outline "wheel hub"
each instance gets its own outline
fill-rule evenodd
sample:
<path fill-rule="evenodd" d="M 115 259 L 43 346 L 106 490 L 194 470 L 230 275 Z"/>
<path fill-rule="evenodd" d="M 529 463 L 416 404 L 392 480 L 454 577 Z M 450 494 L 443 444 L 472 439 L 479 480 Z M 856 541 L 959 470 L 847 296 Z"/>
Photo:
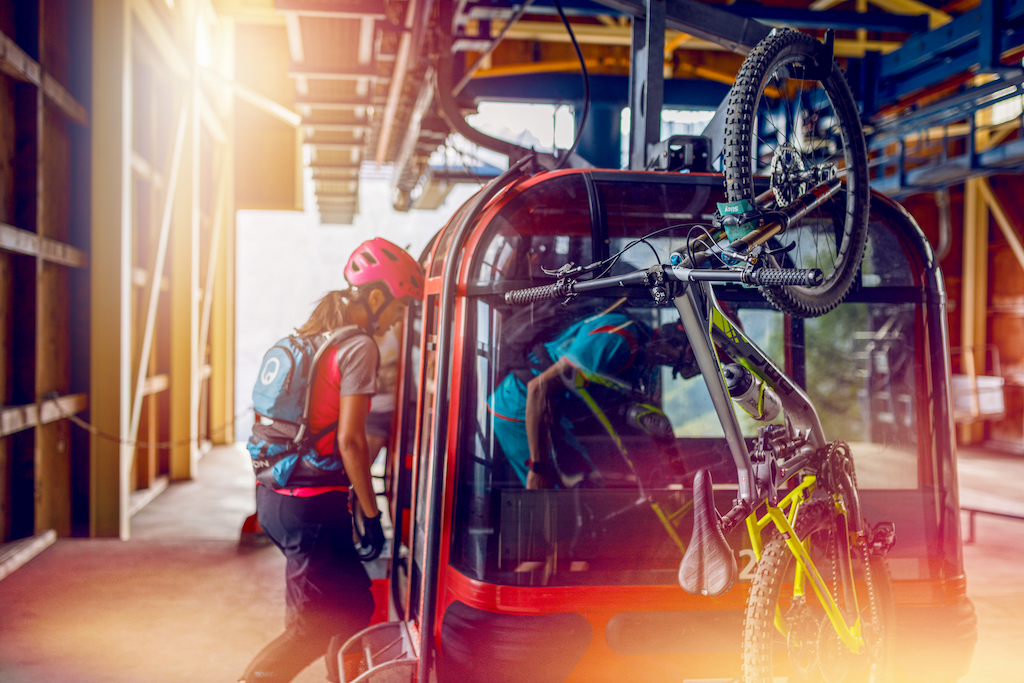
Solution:
<path fill-rule="evenodd" d="M 802 155 L 792 144 L 784 143 L 776 149 L 772 160 L 771 171 L 771 186 L 778 206 L 783 207 L 789 204 L 807 191 L 807 184 L 806 167 Z"/>
<path fill-rule="evenodd" d="M 800 600 L 787 611 L 786 618 L 789 625 L 789 630 L 787 648 L 789 658 L 796 680 L 809 680 L 816 673 L 819 656 L 818 640 L 821 629 L 821 619 L 816 617 L 804 601 Z"/>
<path fill-rule="evenodd" d="M 848 677 L 856 657 L 842 641 L 829 619 L 823 619 L 820 625 L 819 646 L 819 664 L 823 680 L 827 683 L 843 683 Z"/>

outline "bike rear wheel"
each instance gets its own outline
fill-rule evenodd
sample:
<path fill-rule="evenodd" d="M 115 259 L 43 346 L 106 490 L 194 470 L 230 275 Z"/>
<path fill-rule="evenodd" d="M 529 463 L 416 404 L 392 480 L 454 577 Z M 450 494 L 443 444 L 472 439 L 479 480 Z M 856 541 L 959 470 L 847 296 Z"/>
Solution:
<path fill-rule="evenodd" d="M 817 63 L 824 51 L 822 45 L 810 35 L 781 29 L 759 43 L 745 59 L 729 96 L 724 159 L 727 199 L 731 202 L 747 201 L 761 211 L 787 205 L 835 174 L 845 179 L 839 192 L 781 234 L 778 241 L 793 248 L 789 255 L 798 268 L 821 268 L 825 281 L 817 287 L 783 286 L 760 288 L 763 295 L 773 306 L 795 317 L 816 317 L 829 311 L 844 299 L 859 271 L 865 247 L 869 209 L 869 187 L 867 151 L 857 106 L 841 69 L 834 61 L 821 67 Z M 757 206 L 754 176 L 769 176 L 773 197 L 767 205 Z M 779 267 L 769 256 L 768 266 Z"/>
<path fill-rule="evenodd" d="M 808 681 L 834 683 L 883 683 L 889 679 L 893 665 L 894 607 L 891 579 L 885 557 L 870 554 L 865 546 L 851 549 L 857 604 L 866 646 L 861 654 L 855 655 L 841 642 L 812 591 L 808 577 L 805 599 L 793 594 L 795 560 L 782 538 L 776 534 L 765 546 L 752 583 L 744 621 L 743 683 L 760 683 Z M 835 533 L 836 512 L 832 499 L 818 499 L 805 504 L 800 511 L 795 528 L 798 536 L 810 544 L 810 553 L 826 585 L 839 604 L 848 623 L 852 623 L 854 614 L 844 603 L 842 586 L 838 581 L 838 560 Z M 775 625 L 777 606 L 789 635 L 784 636 Z"/>

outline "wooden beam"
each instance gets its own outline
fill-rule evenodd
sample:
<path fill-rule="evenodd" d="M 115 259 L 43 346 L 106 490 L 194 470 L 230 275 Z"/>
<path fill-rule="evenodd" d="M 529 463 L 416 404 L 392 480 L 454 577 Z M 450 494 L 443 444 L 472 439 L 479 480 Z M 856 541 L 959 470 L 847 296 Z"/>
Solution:
<path fill-rule="evenodd" d="M 303 119 L 302 125 L 315 131 L 346 132 L 363 133 L 371 129 L 370 125 L 366 123 L 345 123 L 319 122 Z"/>
<path fill-rule="evenodd" d="M 186 125 L 188 121 L 189 103 L 184 101 L 179 112 L 178 123 L 171 152 L 172 156 L 168 173 L 168 186 L 158 239 L 158 243 L 153 270 L 154 276 L 149 279 L 150 292 L 141 347 L 139 368 L 136 374 L 136 386 L 131 406 L 131 413 L 128 440 L 134 442 L 137 438 L 141 414 L 144 385 L 147 379 L 160 293 L 167 253 L 175 198 L 181 173 L 181 160 L 185 143 Z"/>
<path fill-rule="evenodd" d="M 234 415 L 235 347 L 235 239 L 234 174 L 235 144 L 234 137 L 230 135 L 228 141 L 222 151 L 221 172 L 225 177 L 224 199 L 221 211 L 223 223 L 217 250 L 217 270 L 220 274 L 213 283 L 212 291 L 213 297 L 209 337 L 210 361 L 213 370 L 209 387 L 211 432 L 210 436 L 214 443 L 226 444 L 235 442 Z"/>
<path fill-rule="evenodd" d="M 225 78 L 221 75 L 209 70 L 204 70 L 201 72 L 205 80 L 216 83 L 221 87 L 231 89 L 237 97 L 251 104 L 266 113 L 297 128 L 301 122 L 301 116 L 291 109 L 233 80 Z"/>
<path fill-rule="evenodd" d="M 25 564 L 55 542 L 58 535 L 52 530 L 48 530 L 42 533 L 7 544 L 0 553 L 0 581 Z"/>
<path fill-rule="evenodd" d="M 15 79 L 30 83 L 40 88 L 47 100 L 72 121 L 84 126 L 90 125 L 88 111 L 54 78 L 43 70 L 41 66 L 24 52 L 12 39 L 0 32 L 0 70 Z"/>
<path fill-rule="evenodd" d="M 159 374 L 147 377 L 144 383 L 142 393 L 144 396 L 148 396 L 165 391 L 169 388 L 169 375 L 165 374 Z"/>
<path fill-rule="evenodd" d="M 217 192 L 215 200 L 214 221 L 207 253 L 207 270 L 203 286 L 202 308 L 199 321 L 199 340 L 198 349 L 202 359 L 206 356 L 205 351 L 208 345 L 214 296 L 214 289 L 217 279 L 218 266 L 220 262 L 218 253 L 221 247 L 221 236 L 224 219 L 224 206 L 227 200 L 228 179 L 225 170 L 221 169 Z M 201 387 L 201 382 L 194 382 L 193 387 L 193 402 L 197 407 L 200 402 L 199 392 Z M 204 372 L 210 367 L 207 363 L 204 367 Z"/>
<path fill-rule="evenodd" d="M 177 45 L 160 18 L 147 0 L 128 0 L 134 15 L 148 38 L 169 67 L 179 78 L 184 79 L 190 78 L 192 74 L 191 64 L 195 60 L 186 60 L 179 51 Z M 194 30 L 190 26 L 188 30 Z"/>
<path fill-rule="evenodd" d="M 363 67 L 350 66 L 345 70 L 325 68 L 320 69 L 310 67 L 300 64 L 292 64 L 288 73 L 288 77 L 330 80 L 359 80 L 363 79 L 377 81 L 390 81 L 390 76 L 380 75 L 374 65 Z"/>
<path fill-rule="evenodd" d="M 93 118 L 91 128 L 91 187 L 90 348 L 90 422 L 105 433 L 116 435 L 127 441 L 131 400 L 132 317 L 131 313 L 133 252 L 132 223 L 132 179 L 133 101 L 131 0 L 107 0 L 93 4 L 92 55 Z M 128 538 L 128 489 L 121 485 L 121 460 L 131 461 L 135 449 L 93 437 L 90 448 L 90 535 Z"/>
<path fill-rule="evenodd" d="M 306 0 L 275 0 L 274 4 L 276 11 L 284 13 L 315 17 L 343 19 L 361 19 L 365 17 L 382 20 L 386 18 L 383 0 L 317 0 L 313 2 Z"/>
<path fill-rule="evenodd" d="M 321 141 L 315 138 L 312 137 L 304 139 L 303 144 L 319 148 L 319 149 L 340 151 L 351 150 L 361 150 L 366 146 L 366 142 L 352 142 L 346 143 L 330 141 Z"/>
<path fill-rule="evenodd" d="M 54 400 L 46 400 L 36 404 L 4 407 L 0 412 L 0 437 L 5 437 L 23 430 L 55 422 L 64 419 L 63 415 L 73 415 L 86 410 L 89 406 L 89 395 L 83 393 L 62 396 Z"/>
<path fill-rule="evenodd" d="M 74 247 L 55 240 L 39 236 L 35 233 L 5 224 L 0 223 L 0 249 L 13 252 L 41 258 L 45 261 L 75 268 L 87 268 L 89 264 L 88 254 Z"/>
<path fill-rule="evenodd" d="M 171 481 L 191 479 L 198 456 L 198 408 L 193 401 L 195 394 L 193 384 L 198 381 L 198 331 L 199 259 L 201 159 L 198 103 L 194 100 L 189 115 L 188 129 L 183 147 L 178 191 L 175 193 L 171 229 L 171 328 L 174 332 L 170 340 L 170 438 L 175 444 L 169 451 Z"/>

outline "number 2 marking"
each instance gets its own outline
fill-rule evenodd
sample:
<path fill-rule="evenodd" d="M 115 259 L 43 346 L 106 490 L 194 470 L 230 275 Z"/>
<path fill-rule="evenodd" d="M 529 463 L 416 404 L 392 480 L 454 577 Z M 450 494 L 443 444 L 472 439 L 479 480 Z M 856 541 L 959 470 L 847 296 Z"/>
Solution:
<path fill-rule="evenodd" d="M 739 579 L 743 581 L 751 581 L 754 577 L 754 572 L 757 562 L 753 549 L 741 549 L 739 553 L 741 560 L 745 559 L 745 563 L 739 574 Z"/>

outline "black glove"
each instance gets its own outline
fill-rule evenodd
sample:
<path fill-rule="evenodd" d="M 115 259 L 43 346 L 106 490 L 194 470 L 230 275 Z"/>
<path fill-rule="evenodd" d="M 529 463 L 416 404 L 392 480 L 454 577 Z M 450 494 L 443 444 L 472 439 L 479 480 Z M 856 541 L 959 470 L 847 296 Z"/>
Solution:
<path fill-rule="evenodd" d="M 376 559 L 382 552 L 385 542 L 385 538 L 381 522 L 381 514 L 378 512 L 377 516 L 370 518 L 363 518 L 363 531 L 357 549 L 360 560 L 367 562 Z"/>

